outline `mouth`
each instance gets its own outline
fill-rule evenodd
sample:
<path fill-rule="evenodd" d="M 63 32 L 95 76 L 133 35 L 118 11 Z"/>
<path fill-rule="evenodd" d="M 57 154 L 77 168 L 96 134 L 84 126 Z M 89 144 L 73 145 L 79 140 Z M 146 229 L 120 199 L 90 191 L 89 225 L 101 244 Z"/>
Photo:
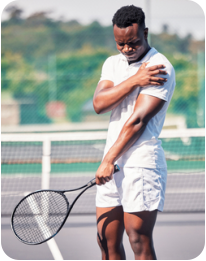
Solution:
<path fill-rule="evenodd" d="M 134 58 L 136 55 L 136 53 L 134 52 L 130 53 L 123 53 L 124 56 L 128 59 Z"/>

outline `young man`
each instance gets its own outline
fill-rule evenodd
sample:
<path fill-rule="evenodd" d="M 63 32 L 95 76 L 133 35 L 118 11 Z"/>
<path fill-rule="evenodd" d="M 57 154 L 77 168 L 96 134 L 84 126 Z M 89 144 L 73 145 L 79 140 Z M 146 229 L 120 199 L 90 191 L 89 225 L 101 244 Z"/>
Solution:
<path fill-rule="evenodd" d="M 103 160 L 96 174 L 97 191 L 96 202 L 98 241 L 102 254 L 102 259 L 125 259 L 125 254 L 122 242 L 123 233 L 125 228 L 136 259 L 156 259 L 155 251 L 153 245 L 152 234 L 156 219 L 157 211 L 163 211 L 167 173 L 166 163 L 162 147 L 158 137 L 162 129 L 167 109 L 175 87 L 175 72 L 169 61 L 161 54 L 149 46 L 147 39 L 149 29 L 145 27 L 145 17 L 142 9 L 132 5 L 120 8 L 113 17 L 113 30 L 117 48 L 120 54 L 108 58 L 103 65 L 101 78 L 95 92 L 93 102 L 95 111 L 101 114 L 112 110 L 111 114 L 106 145 Z M 114 163 L 119 165 L 120 171 L 113 175 Z"/>

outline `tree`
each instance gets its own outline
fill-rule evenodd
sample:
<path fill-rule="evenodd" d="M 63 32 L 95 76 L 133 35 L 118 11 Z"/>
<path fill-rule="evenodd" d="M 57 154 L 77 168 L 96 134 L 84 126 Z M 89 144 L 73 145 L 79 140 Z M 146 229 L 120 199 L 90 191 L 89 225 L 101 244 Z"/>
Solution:
<path fill-rule="evenodd" d="M 100 75 L 102 65 L 105 59 L 110 55 L 117 54 L 113 35 L 112 26 L 105 27 L 95 21 L 89 25 L 84 26 L 73 20 L 65 22 L 61 21 L 55 21 L 47 17 L 47 13 L 43 12 L 39 12 L 32 15 L 26 19 L 21 19 L 21 10 L 16 7 L 10 9 L 10 20 L 2 22 L 2 90 L 10 90 L 17 98 L 17 95 L 33 95 L 37 98 L 38 109 L 44 115 L 45 105 L 49 100 L 48 67 L 48 57 L 55 55 L 57 63 L 56 65 L 57 99 L 63 101 L 67 104 L 68 120 L 77 121 L 81 120 L 81 107 L 87 100 L 91 99 Z M 183 114 L 187 119 L 188 127 L 196 127 L 196 113 L 198 106 L 198 87 L 196 54 L 200 49 L 204 50 L 204 41 L 195 41 L 190 34 L 182 38 L 175 34 L 168 34 L 168 25 L 164 25 L 162 33 L 158 34 L 151 34 L 152 45 L 160 52 L 167 56 L 173 65 L 176 72 L 176 88 L 168 111 L 174 114 Z M 13 23 L 11 19 L 20 19 L 21 23 Z"/>
<path fill-rule="evenodd" d="M 21 20 L 21 16 L 23 12 L 24 11 L 16 6 L 10 6 L 5 9 L 5 10 L 8 14 L 9 12 L 9 19 L 14 21 L 18 21 Z"/>
<path fill-rule="evenodd" d="M 167 24 L 163 24 L 162 29 L 162 33 L 168 34 L 169 30 L 169 26 Z"/>

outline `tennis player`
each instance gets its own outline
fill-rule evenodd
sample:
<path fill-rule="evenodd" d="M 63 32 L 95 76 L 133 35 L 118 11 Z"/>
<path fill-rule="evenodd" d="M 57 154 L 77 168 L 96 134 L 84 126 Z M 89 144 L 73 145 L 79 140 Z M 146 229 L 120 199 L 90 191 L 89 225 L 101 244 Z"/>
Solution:
<path fill-rule="evenodd" d="M 93 103 L 95 111 L 99 114 L 111 111 L 111 114 L 106 145 L 102 162 L 96 173 L 97 192 L 96 199 L 96 206 L 98 237 L 98 241 L 102 254 L 102 259 L 118 260 L 126 258 L 122 241 L 123 233 L 125 229 L 136 259 L 156 259 L 153 243 L 152 234 L 158 211 L 163 211 L 167 173 L 165 156 L 158 137 L 162 129 L 167 109 L 175 87 L 175 72 L 169 61 L 154 48 L 150 47 L 147 40 L 149 30 L 145 26 L 145 15 L 141 8 L 132 5 L 121 7 L 113 16 L 113 30 L 117 48 L 120 54 L 109 57 L 103 65 L 101 77 L 94 94 Z M 119 164 L 120 172 L 113 174 L 114 164 Z"/>

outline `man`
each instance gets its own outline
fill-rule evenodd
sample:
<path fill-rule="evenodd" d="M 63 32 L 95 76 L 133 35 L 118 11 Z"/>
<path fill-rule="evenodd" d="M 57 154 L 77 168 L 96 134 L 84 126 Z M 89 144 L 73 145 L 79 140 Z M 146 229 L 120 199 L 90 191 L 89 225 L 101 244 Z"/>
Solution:
<path fill-rule="evenodd" d="M 95 92 L 93 102 L 95 111 L 101 114 L 112 110 L 111 114 L 106 145 L 102 162 L 96 173 L 97 193 L 96 198 L 97 227 L 98 231 L 98 241 L 102 254 L 102 259 L 125 259 L 125 254 L 122 242 L 123 233 L 125 228 L 136 259 L 157 259 L 153 245 L 152 234 L 156 219 L 157 211 L 163 211 L 165 189 L 167 176 L 166 162 L 161 144 L 158 137 L 162 129 L 167 109 L 175 87 L 175 75 L 173 67 L 165 57 L 149 46 L 147 39 L 149 29 L 145 27 L 145 17 L 142 9 L 132 5 L 120 8 L 113 17 L 113 30 L 117 48 L 120 54 L 108 58 L 103 65 L 101 78 Z M 114 167 L 117 162 L 121 170 L 113 175 Z"/>

